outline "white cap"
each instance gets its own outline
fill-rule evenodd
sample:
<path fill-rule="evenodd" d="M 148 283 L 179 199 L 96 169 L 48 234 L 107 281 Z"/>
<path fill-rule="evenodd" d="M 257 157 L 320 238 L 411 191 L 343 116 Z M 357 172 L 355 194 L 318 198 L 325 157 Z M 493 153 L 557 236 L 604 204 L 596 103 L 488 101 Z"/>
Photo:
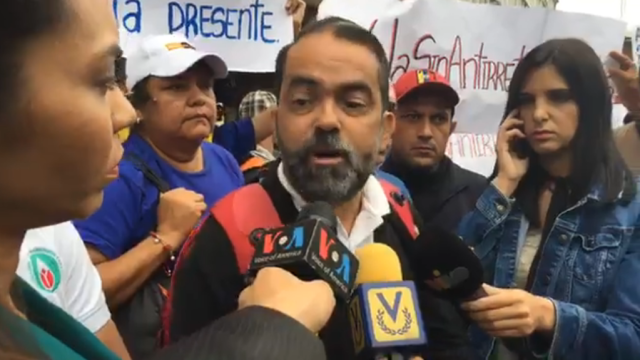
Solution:
<path fill-rule="evenodd" d="M 148 76 L 169 77 L 178 75 L 187 70 L 200 60 L 210 67 L 216 79 L 225 78 L 228 72 L 227 66 L 221 58 L 214 54 L 197 51 L 195 47 L 182 35 L 176 34 L 160 35 L 150 36 L 142 40 L 127 56 L 127 87 L 130 89 L 139 82 Z"/>

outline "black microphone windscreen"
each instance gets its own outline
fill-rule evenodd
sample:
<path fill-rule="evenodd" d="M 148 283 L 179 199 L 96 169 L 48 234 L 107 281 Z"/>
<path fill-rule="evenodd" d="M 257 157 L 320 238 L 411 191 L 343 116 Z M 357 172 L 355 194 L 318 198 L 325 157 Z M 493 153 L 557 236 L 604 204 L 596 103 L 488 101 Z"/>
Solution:
<path fill-rule="evenodd" d="M 338 297 L 348 301 L 355 287 L 355 280 L 359 265 L 359 261 L 349 248 L 338 239 L 336 230 L 337 220 L 332 208 L 327 202 L 315 202 L 303 208 L 296 222 L 276 228 L 254 230 L 251 235 L 254 239 L 255 249 L 247 274 L 249 278 L 262 268 L 275 266 L 282 268 L 292 273 L 299 278 L 306 281 L 318 279 L 324 280 L 331 286 Z"/>
<path fill-rule="evenodd" d="M 317 201 L 307 205 L 302 208 L 299 213 L 296 222 L 312 219 L 324 222 L 328 226 L 336 232 L 337 226 L 337 218 L 334 212 L 333 208 L 329 203 L 321 201 Z"/>
<path fill-rule="evenodd" d="M 481 262 L 472 249 L 465 244 L 459 236 L 435 226 L 427 226 L 421 232 L 417 240 L 423 247 L 420 252 L 420 278 L 425 280 L 428 286 L 446 296 L 459 300 L 466 300 L 473 297 L 481 288 L 483 281 L 483 270 Z"/>

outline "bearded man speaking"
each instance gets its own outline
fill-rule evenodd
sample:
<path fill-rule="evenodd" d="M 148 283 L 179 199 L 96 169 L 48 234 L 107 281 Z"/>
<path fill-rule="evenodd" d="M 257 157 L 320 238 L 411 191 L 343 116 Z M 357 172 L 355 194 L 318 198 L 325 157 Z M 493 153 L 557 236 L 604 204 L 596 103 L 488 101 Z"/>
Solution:
<path fill-rule="evenodd" d="M 246 285 L 245 275 L 254 250 L 247 235 L 254 228 L 269 228 L 294 223 L 301 209 L 308 204 L 320 201 L 330 204 L 337 220 L 335 239 L 351 252 L 367 244 L 384 243 L 397 253 L 402 265 L 402 275 L 407 280 L 413 280 L 412 267 L 420 262 L 416 251 L 419 241 L 413 238 L 421 226 L 419 216 L 410 208 L 416 221 L 411 228 L 405 226 L 392 201 L 411 207 L 396 190 L 394 197 L 374 175 L 381 146 L 388 144 L 395 125 L 394 114 L 388 111 L 389 93 L 388 66 L 384 49 L 375 37 L 362 27 L 340 18 L 328 18 L 314 23 L 302 31 L 294 43 L 283 48 L 276 59 L 277 89 L 279 93 L 276 134 L 282 160 L 274 163 L 261 182 L 238 190 L 213 206 L 212 214 L 186 242 L 175 271 L 165 325 L 165 341 L 173 342 L 194 332 L 214 320 L 236 310 L 238 295 Z M 429 345 L 419 351 L 422 357 L 435 360 L 468 358 L 458 351 L 466 336 L 465 328 L 451 328 L 452 320 L 444 316 L 453 305 L 432 295 L 425 289 L 418 289 L 420 306 L 429 337 Z M 351 335 L 345 302 L 339 301 L 328 325 L 320 334 L 329 359 L 353 359 L 354 350 L 350 344 Z M 283 236 L 279 240 L 290 241 Z"/>

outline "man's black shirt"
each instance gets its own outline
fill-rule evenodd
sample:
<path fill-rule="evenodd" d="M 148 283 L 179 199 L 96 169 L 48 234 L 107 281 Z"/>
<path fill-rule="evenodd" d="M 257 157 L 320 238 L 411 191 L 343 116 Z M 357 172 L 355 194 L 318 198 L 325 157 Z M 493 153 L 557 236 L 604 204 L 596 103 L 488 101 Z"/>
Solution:
<path fill-rule="evenodd" d="M 245 279 L 237 264 L 234 249 L 224 229 L 214 218 L 209 217 L 199 229 L 187 251 L 182 254 L 174 273 L 170 299 L 165 325 L 169 341 L 173 342 L 196 331 L 215 320 L 236 310 L 238 296 L 245 286 Z M 466 329 L 450 318 L 447 314 L 456 313 L 452 304 L 437 297 L 427 289 L 419 279 L 414 279 L 412 267 L 421 265 L 417 251 L 418 247 L 402 223 L 398 215 L 393 212 L 384 217 L 384 223 L 374 231 L 374 241 L 386 244 L 396 251 L 401 263 L 404 280 L 415 280 L 419 293 L 420 306 L 429 341 L 422 354 L 426 358 L 435 360 L 442 359 L 467 359 L 466 338 Z M 327 352 L 327 358 L 331 360 L 348 360 L 353 352 L 351 345 L 351 333 L 346 304 L 338 304 L 330 321 L 320 334 Z M 298 214 L 290 195 L 282 186 L 277 176 L 276 163 L 269 170 L 261 184 L 269 195 L 283 223 L 294 223 Z M 414 214 L 419 230 L 421 226 L 418 214 Z"/>
<path fill-rule="evenodd" d="M 432 170 L 412 168 L 395 160 L 390 156 L 381 167 L 382 170 L 395 176 L 404 182 L 411 196 L 414 205 L 425 225 L 432 224 L 452 232 L 456 232 L 458 224 L 465 215 L 473 210 L 478 199 L 488 185 L 488 180 L 481 175 L 462 168 L 446 157 L 441 160 L 437 168 Z"/>

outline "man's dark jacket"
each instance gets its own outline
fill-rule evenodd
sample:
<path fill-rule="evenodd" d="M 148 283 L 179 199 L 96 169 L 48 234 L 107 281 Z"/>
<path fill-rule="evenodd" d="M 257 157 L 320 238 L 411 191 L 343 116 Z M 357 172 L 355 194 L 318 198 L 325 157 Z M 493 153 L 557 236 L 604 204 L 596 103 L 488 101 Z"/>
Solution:
<path fill-rule="evenodd" d="M 194 332 L 218 318 L 235 311 L 239 294 L 245 286 L 245 279 L 238 266 L 233 246 L 221 225 L 214 218 L 209 217 L 196 234 L 187 252 L 183 252 L 174 273 L 168 312 L 164 324 L 170 342 L 174 342 Z M 452 304 L 433 295 L 420 280 L 415 282 L 419 290 L 420 305 L 429 341 L 428 348 L 420 350 L 425 359 L 436 360 L 462 360 L 468 358 L 464 345 L 466 341 L 466 328 L 452 325 L 450 317 L 442 315 L 454 312 Z M 374 241 L 386 244 L 396 251 L 402 266 L 404 280 L 414 280 L 412 266 L 419 266 L 420 259 L 417 253 L 418 246 L 407 231 L 397 214 L 392 213 L 384 217 L 384 223 L 374 231 Z M 328 360 L 348 360 L 353 358 L 353 353 L 347 305 L 339 302 L 329 323 L 319 335 L 324 342 Z M 290 195 L 283 187 L 277 177 L 277 163 L 273 163 L 261 184 L 269 195 L 284 224 L 293 223 L 298 214 Z M 420 230 L 422 226 L 416 213 L 416 225 Z"/>
<path fill-rule="evenodd" d="M 404 182 L 412 198 L 413 204 L 425 224 L 439 227 L 452 233 L 456 233 L 458 224 L 465 215 L 473 210 L 478 199 L 488 185 L 487 179 L 480 175 L 462 168 L 446 157 L 441 161 L 435 170 L 418 169 L 407 166 L 389 157 L 381 169 L 397 177 Z M 469 324 L 469 320 L 465 318 L 464 314 L 452 309 L 442 309 L 448 312 L 442 315 L 451 318 L 451 327 L 465 327 Z M 467 343 L 469 350 L 471 345 Z"/>
<path fill-rule="evenodd" d="M 473 210 L 478 199 L 488 185 L 488 180 L 483 176 L 471 171 L 464 169 L 451 161 L 448 157 L 444 157 L 435 170 L 426 170 L 411 168 L 396 161 L 391 157 L 382 165 L 381 169 L 397 177 L 404 182 L 411 195 L 414 206 L 426 225 L 435 225 L 451 232 L 456 232 L 458 224 L 465 215 Z"/>

